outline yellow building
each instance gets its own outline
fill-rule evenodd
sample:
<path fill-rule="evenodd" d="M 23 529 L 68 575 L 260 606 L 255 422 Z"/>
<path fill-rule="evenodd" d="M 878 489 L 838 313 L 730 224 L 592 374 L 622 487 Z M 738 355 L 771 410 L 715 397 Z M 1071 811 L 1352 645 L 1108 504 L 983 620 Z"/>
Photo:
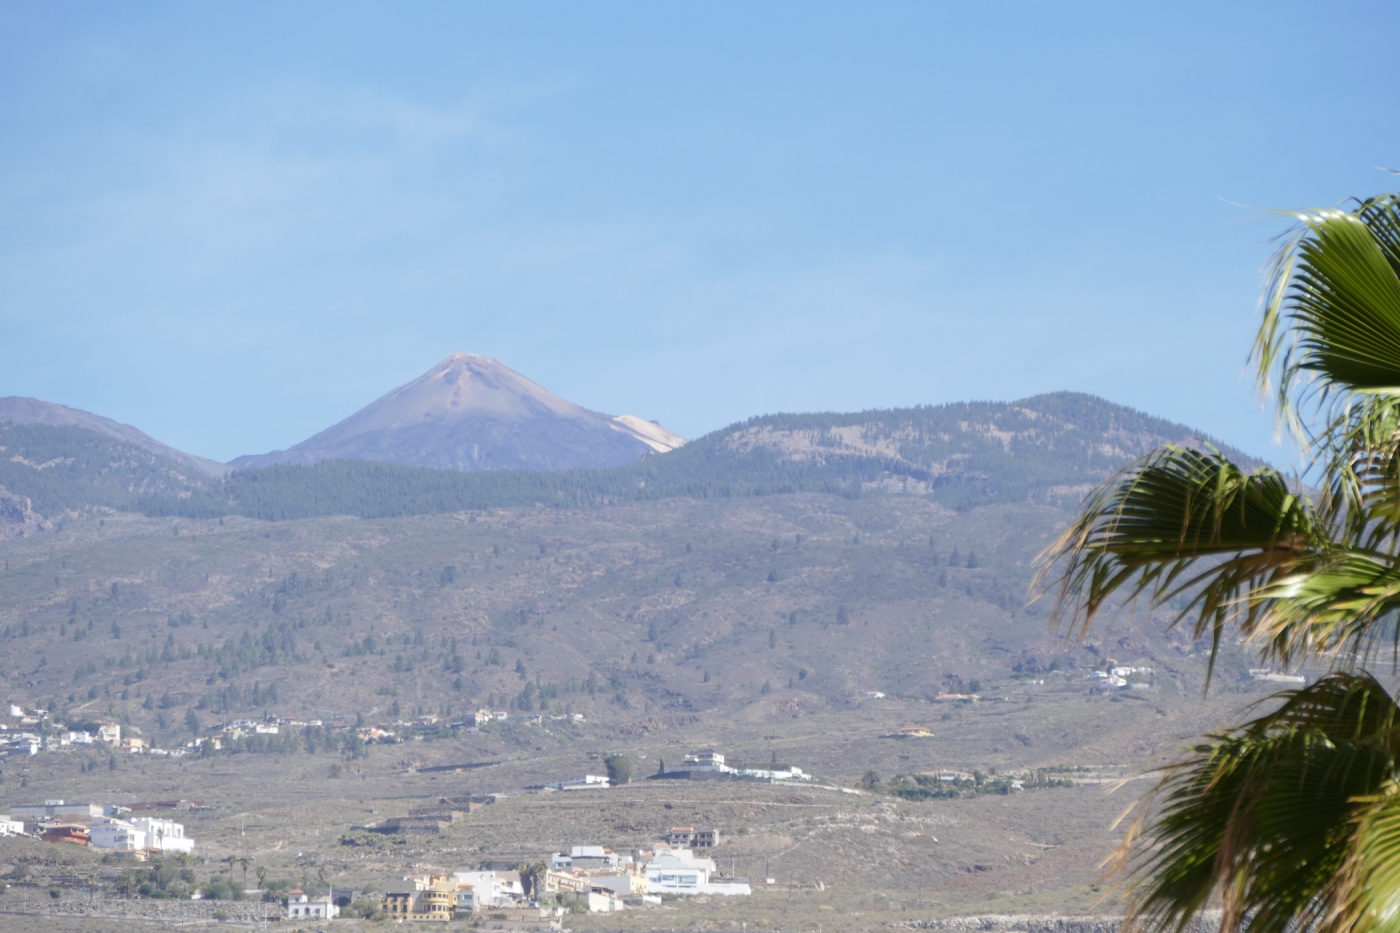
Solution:
<path fill-rule="evenodd" d="M 447 922 L 454 918 L 459 884 L 447 875 L 433 875 L 409 879 L 385 892 L 381 900 L 381 907 L 389 920 L 417 922 Z"/>

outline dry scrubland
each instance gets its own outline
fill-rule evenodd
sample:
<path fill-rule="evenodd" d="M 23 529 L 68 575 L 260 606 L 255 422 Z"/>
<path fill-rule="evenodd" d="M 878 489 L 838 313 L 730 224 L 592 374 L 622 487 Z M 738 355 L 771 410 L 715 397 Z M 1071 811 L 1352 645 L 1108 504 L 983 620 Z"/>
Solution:
<path fill-rule="evenodd" d="M 190 740 L 184 716 L 192 707 L 203 724 L 270 713 L 343 723 L 387 721 L 396 702 L 404 716 L 508 705 L 531 684 L 554 689 L 546 715 L 575 710 L 587 721 L 495 724 L 474 735 L 369 747 L 367 758 L 348 760 L 335 753 L 243 754 L 169 760 L 73 750 L 2 762 L 0 806 L 47 798 L 111 800 L 200 799 L 214 809 L 185 814 L 201 879 L 228 870 L 230 857 L 296 883 L 383 884 L 409 872 L 531 860 L 576 843 L 642 848 L 673 824 L 711 823 L 726 837 L 715 858 L 757 883 L 754 897 L 670 902 L 662 909 L 569 919 L 577 929 L 866 930 L 914 919 L 987 912 L 1112 912 L 1094 888 L 1098 864 L 1116 843 L 1112 820 L 1147 785 L 1137 780 L 1106 798 L 1103 785 L 1034 789 L 1006 796 L 914 802 L 807 787 L 644 781 L 604 792 L 523 795 L 525 785 L 603 771 L 603 755 L 631 755 L 641 778 L 705 745 L 755 764 L 778 760 L 851 788 L 871 768 L 885 778 L 943 767 L 985 771 L 1073 767 L 1079 780 L 1129 776 L 1162 763 L 1187 739 L 1224 722 L 1266 691 L 1241 678 L 1242 662 L 1227 658 L 1211 696 L 1202 698 L 1203 661 L 1187 637 L 1161 634 L 1161 618 L 1098 632 L 1089 646 L 1048 634 L 1044 606 L 1024 606 L 1033 557 L 1067 517 L 1044 505 L 997 506 L 956 513 L 919 498 L 796 495 L 727 501 L 669 500 L 585 511 L 511 510 L 390 520 L 178 521 L 92 514 L 31 538 L 0 543 L 0 676 L 12 701 L 49 703 L 61 717 L 113 717 L 168 747 Z M 141 929 L 141 922 L 8 914 L 60 887 L 59 910 L 71 908 L 120 869 L 79 848 L 0 839 L 0 929 Z M 439 798 L 469 793 L 509 794 L 433 837 L 388 838 L 355 829 Z M 1107 657 L 1152 667 L 1151 688 L 1117 698 L 1089 696 L 1086 669 Z M 280 630 L 296 647 L 277 656 L 199 653 L 196 648 L 257 641 Z M 209 698 L 254 685 L 277 687 L 278 700 L 251 706 Z M 975 705 L 932 701 L 941 690 L 974 688 L 984 697 Z M 905 741 L 881 737 L 907 724 L 928 726 L 937 737 Z M 885 690 L 889 699 L 863 701 L 867 689 Z"/>
<path fill-rule="evenodd" d="M 183 816 L 198 845 L 200 875 L 229 871 L 222 859 L 247 857 L 274 877 L 357 886 L 393 880 L 406 873 L 470 867 L 485 861 L 522 862 L 577 843 L 603 843 L 618 849 L 642 848 L 672 824 L 709 823 L 726 833 L 716 860 L 757 883 L 752 898 L 669 901 L 664 908 L 569 919 L 574 929 L 709 929 L 862 930 L 915 919 L 982 913 L 1105 913 L 1115 908 L 1097 887 L 1097 865 L 1116 845 L 1111 821 L 1146 785 L 1136 780 L 1109 796 L 1104 785 L 1033 789 L 1009 795 L 917 802 L 826 789 L 723 782 L 645 781 L 602 792 L 525 794 L 521 786 L 600 767 L 594 756 L 617 749 L 636 757 L 640 771 L 722 734 L 756 760 L 767 749 L 851 786 L 865 769 L 914 772 L 949 763 L 1000 769 L 1080 764 L 1093 768 L 1080 779 L 1108 779 L 1141 771 L 1172 751 L 1172 736 L 1188 736 L 1221 719 L 1230 703 L 1178 696 L 1119 702 L 1089 696 L 1077 685 L 1022 690 L 1003 700 L 944 710 L 942 704 L 882 700 L 848 711 L 731 727 L 700 723 L 626 744 L 601 725 L 549 730 L 511 725 L 459 740 L 374 747 L 368 759 L 346 764 L 333 780 L 325 757 L 243 755 L 204 761 L 122 761 L 118 770 L 73 775 L 59 755 L 29 759 L 29 787 L 68 798 L 194 797 L 216 807 Z M 26 876 L 0 898 L 0 909 L 42 902 L 53 883 L 71 900 L 120 868 L 74 847 L 6 840 L 0 871 Z M 510 794 L 431 837 L 379 836 L 355 828 L 444 796 L 479 792 Z M 893 740 L 877 736 L 910 720 L 934 723 L 935 739 Z M 457 773 L 404 770 L 487 760 L 498 763 Z M 0 914 L 0 928 L 26 929 L 33 919 Z M 6 771 L 6 795 L 13 795 L 16 769 Z"/>

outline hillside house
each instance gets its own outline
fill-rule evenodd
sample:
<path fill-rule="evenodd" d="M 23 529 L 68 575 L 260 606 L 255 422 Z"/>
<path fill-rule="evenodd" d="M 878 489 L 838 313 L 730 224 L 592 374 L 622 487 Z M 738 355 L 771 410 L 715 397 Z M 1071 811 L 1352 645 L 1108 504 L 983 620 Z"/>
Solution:
<path fill-rule="evenodd" d="M 106 744 L 113 746 L 119 746 L 121 743 L 121 728 L 120 724 L 108 722 L 103 722 L 99 724 L 98 733 L 98 740 Z"/>
<path fill-rule="evenodd" d="M 465 888 L 472 892 L 471 901 L 473 911 L 495 906 L 500 902 L 501 890 L 497 873 L 493 871 L 467 871 L 454 873 L 452 877 L 457 881 L 459 893 Z"/>
<path fill-rule="evenodd" d="M 0 836 L 7 836 L 22 835 L 24 830 L 22 821 L 12 820 L 9 815 L 0 815 Z"/>
<path fill-rule="evenodd" d="M 650 890 L 646 877 L 644 867 L 639 864 L 627 865 L 626 870 L 613 873 L 590 873 L 589 880 L 596 887 L 605 887 L 621 897 L 647 895 Z"/>
<path fill-rule="evenodd" d="M 730 779 L 742 779 L 773 782 L 810 781 L 812 777 L 796 767 L 748 768 L 737 768 L 726 765 L 724 756 L 713 749 L 705 749 L 685 756 L 679 768 L 664 767 L 662 771 L 651 777 L 697 780 Z"/>
<path fill-rule="evenodd" d="M 390 921 L 407 922 L 449 922 L 454 918 L 459 884 L 447 875 L 433 875 L 420 878 L 405 879 L 405 883 L 392 885 L 381 898 L 381 906 Z"/>
<path fill-rule="evenodd" d="M 293 889 L 288 893 L 287 912 L 287 919 L 306 919 L 329 920 L 339 916 L 340 908 L 334 904 L 329 893 L 322 898 L 314 898 L 299 889 Z"/>
<path fill-rule="evenodd" d="M 42 740 L 40 736 L 25 732 L 18 733 L 7 733 L 0 737 L 0 747 L 7 756 L 29 756 L 36 755 L 42 748 Z"/>
<path fill-rule="evenodd" d="M 864 695 L 866 700 L 874 700 L 886 698 L 886 694 L 880 691 L 873 690 L 868 692 Z"/>
<path fill-rule="evenodd" d="M 129 822 L 115 817 L 95 817 L 90 832 L 90 843 L 93 847 L 121 852 L 141 851 L 147 848 L 146 833 Z"/>
<path fill-rule="evenodd" d="M 475 909 L 506 906 L 525 896 L 519 871 L 464 871 L 453 873 L 452 878 L 458 885 L 472 888 L 474 892 L 472 900 Z"/>
<path fill-rule="evenodd" d="M 926 776 L 933 777 L 935 780 L 946 783 L 958 783 L 966 781 L 970 782 L 975 780 L 975 775 L 966 772 L 949 769 L 942 769 L 922 773 Z"/>
<path fill-rule="evenodd" d="M 711 848 L 719 845 L 719 834 L 717 830 L 707 826 L 694 827 L 688 826 L 671 828 L 666 837 L 667 844 L 675 847 L 698 848 Z"/>
<path fill-rule="evenodd" d="M 614 869 L 620 865 L 621 861 L 619 856 L 610 849 L 600 846 L 575 846 L 571 848 L 570 861 L 572 869 L 579 870 Z"/>
<path fill-rule="evenodd" d="M 712 749 L 704 749 L 685 756 L 683 762 L 684 770 L 701 771 L 707 770 L 722 771 L 728 770 L 725 765 L 725 756 Z"/>
<path fill-rule="evenodd" d="M 714 861 L 706 857 L 696 857 L 689 849 L 658 845 L 654 851 L 643 855 L 645 874 L 650 892 L 657 894 L 665 893 L 687 895 L 707 894 L 728 895 L 750 895 L 752 891 L 749 882 L 735 879 L 722 881 L 717 878 L 717 869 Z"/>
<path fill-rule="evenodd" d="M 40 838 L 46 842 L 66 842 L 86 846 L 90 844 L 90 834 L 87 826 L 76 824 L 52 823 L 41 826 Z"/>
<path fill-rule="evenodd" d="M 542 880 L 544 893 L 563 894 L 570 894 L 587 893 L 591 885 L 589 879 L 583 875 L 570 872 L 560 872 L 547 869 Z"/>
<path fill-rule="evenodd" d="M 49 717 L 49 711 L 37 708 L 27 712 L 22 706 L 13 703 L 8 705 L 8 714 L 10 718 L 18 719 L 22 725 L 36 725 Z"/>
<path fill-rule="evenodd" d="M 407 919 L 413 911 L 418 893 L 418 888 L 414 883 L 405 882 L 388 885 L 381 896 L 381 909 L 387 916 L 388 920 L 402 922 Z"/>
<path fill-rule="evenodd" d="M 458 883 L 456 892 L 455 909 L 456 915 L 460 917 L 465 914 L 476 912 L 483 909 L 483 905 L 477 895 L 475 890 L 471 885 Z"/>
<path fill-rule="evenodd" d="M 171 820 L 152 817 L 142 817 L 131 821 L 132 826 L 146 835 L 146 848 L 163 852 L 184 853 L 192 852 L 195 844 L 193 840 L 186 837 L 184 825 Z"/>
<path fill-rule="evenodd" d="M 512 898 L 523 898 L 525 894 L 522 880 L 518 871 L 510 870 L 496 872 L 500 894 Z"/>

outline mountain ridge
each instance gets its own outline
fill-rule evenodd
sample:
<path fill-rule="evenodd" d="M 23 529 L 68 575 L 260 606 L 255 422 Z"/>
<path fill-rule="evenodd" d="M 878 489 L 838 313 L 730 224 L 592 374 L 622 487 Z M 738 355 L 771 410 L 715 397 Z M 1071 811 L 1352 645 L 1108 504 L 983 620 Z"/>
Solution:
<path fill-rule="evenodd" d="M 77 427 L 103 434 L 194 469 L 208 477 L 222 476 L 230 470 L 227 466 L 216 461 L 183 452 L 160 442 L 133 426 L 82 410 L 30 397 L 10 396 L 0 398 L 0 422 L 21 425 L 43 425 L 53 427 Z"/>
<path fill-rule="evenodd" d="M 552 471 L 502 470 L 465 473 L 369 462 L 325 460 L 309 467 L 284 464 L 236 471 L 223 484 L 181 499 L 142 499 L 137 508 L 148 514 L 203 518 L 232 514 L 277 520 L 341 514 L 370 518 L 520 506 L 571 508 L 677 497 L 705 499 L 812 492 L 851 497 L 874 494 L 918 495 L 959 510 L 1000 502 L 1077 503 L 1084 492 L 1133 459 L 1164 443 L 1211 443 L 1201 432 L 1088 395 L 1064 392 L 1007 403 L 969 403 L 848 413 L 761 415 L 705 435 L 676 450 L 613 468 Z M 1215 445 L 1248 467 L 1261 463 L 1226 445 Z"/>

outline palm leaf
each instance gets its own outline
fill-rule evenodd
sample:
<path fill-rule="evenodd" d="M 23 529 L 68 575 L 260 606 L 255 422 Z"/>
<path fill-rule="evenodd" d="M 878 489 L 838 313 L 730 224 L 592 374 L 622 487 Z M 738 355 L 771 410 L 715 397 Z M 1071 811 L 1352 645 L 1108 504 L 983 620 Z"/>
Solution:
<path fill-rule="evenodd" d="M 1302 497 L 1274 470 L 1244 471 L 1216 452 L 1167 447 L 1138 461 L 1090 494 L 1077 521 L 1040 557 L 1037 588 L 1053 575 L 1057 598 L 1052 620 L 1082 634 L 1104 610 L 1138 600 L 1176 606 L 1175 626 L 1195 613 L 1194 634 L 1212 638 L 1211 671 L 1228 626 L 1236 625 L 1264 656 L 1289 663 L 1318 653 L 1352 669 L 1388 637 L 1400 652 L 1400 356 L 1400 194 L 1358 202 L 1353 209 L 1306 212 L 1276 258 L 1254 354 L 1262 388 L 1277 378 L 1278 409 L 1306 444 L 1316 469 L 1317 501 Z M 1277 696 L 1278 708 L 1237 728 L 1210 735 L 1168 770 L 1146 799 L 1118 854 L 1118 866 L 1129 873 L 1130 926 L 1181 931 L 1217 896 L 1225 907 L 1223 930 L 1280 933 L 1296 928 L 1328 933 L 1400 933 L 1400 719 L 1395 702 L 1369 674 L 1336 673 L 1311 686 Z"/>
<path fill-rule="evenodd" d="M 1335 925 L 1360 933 L 1400 933 L 1400 785 L 1393 779 L 1383 786 L 1377 795 L 1357 801 L 1365 805 L 1355 820 L 1356 828 L 1346 865 L 1339 874 L 1332 897 L 1339 922 Z"/>
<path fill-rule="evenodd" d="M 1365 529 L 1378 478 L 1384 478 L 1392 521 L 1381 529 L 1370 527 L 1368 532 L 1393 536 L 1400 500 L 1395 494 L 1400 404 L 1400 196 L 1388 195 L 1359 202 L 1353 211 L 1331 210 L 1297 214 L 1302 230 L 1286 242 L 1276 258 L 1262 322 L 1253 353 L 1263 389 L 1277 376 L 1279 411 L 1325 466 L 1328 488 L 1339 514 L 1345 511 Z M 1319 407 L 1320 423 L 1308 430 L 1312 405 Z"/>
<path fill-rule="evenodd" d="M 1304 689 L 1280 694 L 1281 707 L 1235 730 L 1210 736 L 1183 762 L 1168 769 L 1144 805 L 1155 805 L 1154 847 L 1142 848 L 1134 832 L 1124 845 L 1137 854 L 1130 861 L 1129 926 L 1183 930 L 1215 896 L 1226 908 L 1221 930 L 1235 931 L 1247 920 L 1251 933 L 1285 933 L 1293 924 L 1326 925 L 1354 915 L 1354 892 L 1336 884 L 1351 861 L 1351 842 L 1370 798 L 1392 781 L 1400 748 L 1400 712 L 1382 686 L 1370 676 L 1337 674 Z"/>
<path fill-rule="evenodd" d="M 1217 452 L 1166 446 L 1106 482 L 1086 500 L 1078 520 L 1039 557 L 1038 588 L 1059 590 L 1053 619 L 1056 624 L 1067 619 L 1084 631 L 1115 596 L 1128 603 L 1146 594 L 1154 606 L 1185 596 L 1173 625 L 1196 611 L 1195 638 L 1209 633 L 1217 650 L 1227 622 L 1237 619 L 1248 629 L 1258 622 L 1269 605 L 1263 597 L 1270 586 L 1320 565 L 1329 541 L 1308 501 L 1292 492 L 1281 474 L 1267 469 L 1248 474 Z M 1047 586 L 1046 579 L 1058 571 L 1058 577 Z"/>
<path fill-rule="evenodd" d="M 1297 378 L 1312 373 L 1322 380 L 1321 388 L 1400 394 L 1400 197 L 1389 195 L 1361 202 L 1354 211 L 1326 210 L 1298 214 L 1303 231 L 1285 244 L 1276 262 L 1265 317 L 1255 349 L 1263 381 L 1277 368 L 1282 399 L 1296 398 Z"/>

